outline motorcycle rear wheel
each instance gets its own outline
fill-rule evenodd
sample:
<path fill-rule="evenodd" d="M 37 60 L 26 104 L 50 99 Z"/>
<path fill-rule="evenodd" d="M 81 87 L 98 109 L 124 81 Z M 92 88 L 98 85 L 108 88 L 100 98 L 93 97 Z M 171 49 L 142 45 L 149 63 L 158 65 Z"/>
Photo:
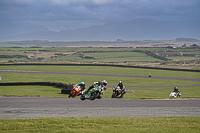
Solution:
<path fill-rule="evenodd" d="M 95 100 L 97 98 L 98 94 L 98 92 L 96 91 L 94 92 L 92 92 L 90 98 L 90 100 Z"/>

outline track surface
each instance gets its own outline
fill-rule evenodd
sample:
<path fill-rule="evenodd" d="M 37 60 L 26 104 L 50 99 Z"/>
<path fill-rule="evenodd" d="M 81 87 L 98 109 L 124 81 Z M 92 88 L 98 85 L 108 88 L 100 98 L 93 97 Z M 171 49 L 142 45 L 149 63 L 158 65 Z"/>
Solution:
<path fill-rule="evenodd" d="M 173 100 L 140 100 L 118 99 L 111 99 L 105 98 L 92 101 L 88 100 L 82 101 L 78 98 L 56 98 L 34 97 L 0 97 L 0 119 L 9 118 L 28 118 L 51 117 L 171 117 L 175 116 L 177 117 L 200 116 L 200 99 L 195 99 Z"/>
<path fill-rule="evenodd" d="M 173 116 L 179 117 L 200 116 L 200 99 L 193 99 L 171 100 L 141 100 L 119 99 L 114 99 L 108 98 L 99 99 L 92 101 L 88 100 L 82 101 L 78 98 L 55 98 L 33 97 L 0 97 L 0 119 L 9 118 L 28 118 L 51 117 L 175 117 Z M 108 76 L 138 78 L 150 78 L 146 76 L 122 75 L 100 74 L 73 73 L 44 72 L 17 71 L 0 70 L 0 72 L 21 73 L 27 73 L 50 74 L 56 74 L 77 75 L 100 76 Z M 173 80 L 196 81 L 200 81 L 200 79 L 186 78 L 162 77 L 151 77 L 151 79 L 162 79 Z M 171 86 L 126 86 L 129 87 L 173 87 Z M 195 85 L 178 85 L 183 87 L 190 86 L 200 86 L 200 83 Z"/>

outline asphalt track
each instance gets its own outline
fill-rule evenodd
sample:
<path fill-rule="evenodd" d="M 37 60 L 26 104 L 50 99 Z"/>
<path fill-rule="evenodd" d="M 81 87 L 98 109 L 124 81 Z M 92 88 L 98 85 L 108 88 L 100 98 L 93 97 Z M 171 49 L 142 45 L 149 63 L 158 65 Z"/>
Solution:
<path fill-rule="evenodd" d="M 88 100 L 82 101 L 78 98 L 63 98 L 41 97 L 0 97 L 0 119 L 13 118 L 28 118 L 51 117 L 111 117 L 179 117 L 200 116 L 200 99 L 187 99 L 175 100 L 169 99 L 165 100 L 147 99 L 136 100 L 130 99 L 115 99 L 107 98 L 97 99 L 93 101 Z M 136 78 L 150 78 L 145 76 L 123 75 L 99 74 L 72 73 L 43 72 L 16 71 L 5 71 L 1 70 L 0 72 L 23 73 L 53 74 L 81 75 L 96 76 L 108 76 L 112 77 L 112 76 Z M 157 77 L 151 77 L 151 79 L 164 79 L 173 80 L 196 81 L 200 81 L 200 79 L 187 78 Z M 191 86 L 200 86 L 200 83 L 195 85 L 188 85 Z M 138 86 L 141 87 L 156 87 L 154 86 Z M 129 87 L 135 87 L 134 85 Z M 164 87 L 163 85 L 159 87 Z"/>
<path fill-rule="evenodd" d="M 168 100 L 148 100 L 140 99 L 142 100 L 124 99 L 115 99 L 107 98 L 97 99 L 93 101 L 88 100 L 82 101 L 78 98 L 63 98 L 41 97 L 0 97 L 0 119 L 4 119 L 29 118 L 52 117 L 57 117 L 61 118 L 68 117 L 181 117 L 200 116 L 200 99 L 196 99 Z"/>

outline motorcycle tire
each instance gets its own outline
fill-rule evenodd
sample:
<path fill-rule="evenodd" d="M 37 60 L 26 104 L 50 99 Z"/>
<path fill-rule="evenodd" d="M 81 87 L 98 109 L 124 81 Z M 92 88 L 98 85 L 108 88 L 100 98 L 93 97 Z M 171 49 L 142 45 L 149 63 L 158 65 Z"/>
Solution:
<path fill-rule="evenodd" d="M 115 98 L 116 97 L 115 93 L 113 93 L 111 98 Z"/>
<path fill-rule="evenodd" d="M 74 96 L 74 90 L 73 92 L 69 94 L 68 98 L 73 97 L 74 99 L 73 94 Z"/>
<path fill-rule="evenodd" d="M 80 99 L 83 100 L 85 100 L 85 95 L 81 95 Z"/>
<path fill-rule="evenodd" d="M 100 92 L 94 91 L 96 92 L 92 92 L 90 98 L 90 100 L 95 100 L 97 97 L 99 93 Z"/>

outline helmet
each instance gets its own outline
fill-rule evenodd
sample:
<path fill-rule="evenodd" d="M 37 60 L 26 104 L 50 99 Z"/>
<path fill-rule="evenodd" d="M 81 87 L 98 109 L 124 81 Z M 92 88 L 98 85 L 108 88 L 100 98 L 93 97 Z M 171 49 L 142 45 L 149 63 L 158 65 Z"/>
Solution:
<path fill-rule="evenodd" d="M 119 85 L 122 85 L 122 81 L 119 81 Z"/>
<path fill-rule="evenodd" d="M 107 85 L 107 81 L 105 80 L 102 81 L 103 85 L 107 86 L 105 85 Z"/>
<path fill-rule="evenodd" d="M 174 86 L 174 90 L 177 90 L 179 88 L 175 87 Z"/>
<path fill-rule="evenodd" d="M 85 83 L 83 82 L 81 82 L 81 85 L 85 85 Z"/>
<path fill-rule="evenodd" d="M 82 82 L 81 81 L 80 86 L 84 87 L 86 85 L 84 84 L 86 83 Z"/>

